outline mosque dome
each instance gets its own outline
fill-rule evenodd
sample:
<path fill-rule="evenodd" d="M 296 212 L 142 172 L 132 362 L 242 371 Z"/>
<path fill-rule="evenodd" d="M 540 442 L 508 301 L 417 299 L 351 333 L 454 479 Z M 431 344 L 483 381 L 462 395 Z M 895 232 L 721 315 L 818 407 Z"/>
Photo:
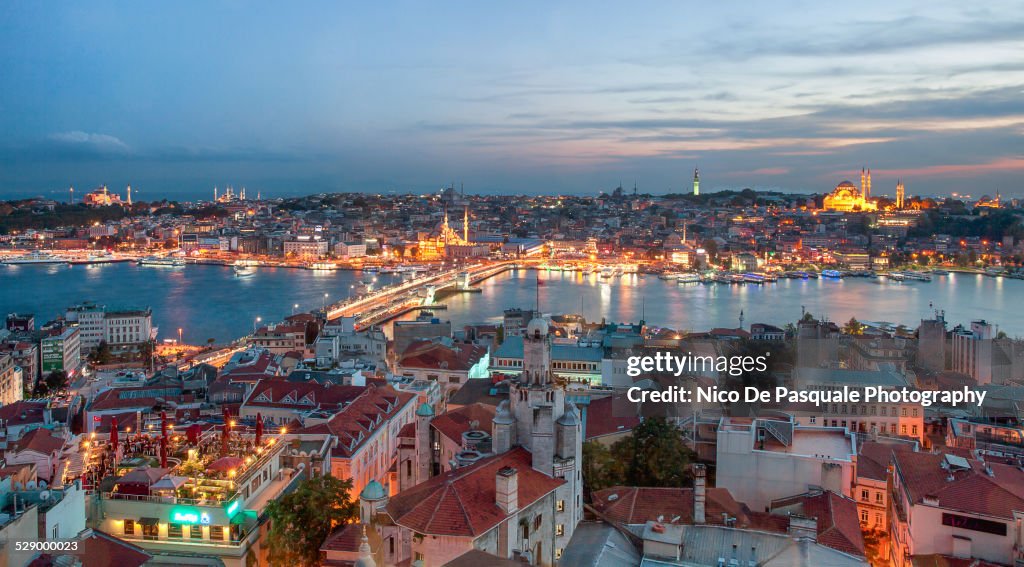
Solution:
<path fill-rule="evenodd" d="M 432 407 L 428 402 L 423 402 L 416 411 L 417 416 L 425 417 L 429 417 L 434 415 L 434 411 Z"/>
<path fill-rule="evenodd" d="M 377 480 L 371 480 L 364 488 L 360 494 L 360 498 L 364 500 L 370 501 L 383 500 L 386 496 L 386 492 L 383 486 Z"/>
<path fill-rule="evenodd" d="M 534 318 L 528 323 L 526 331 L 528 337 L 533 337 L 537 336 L 546 337 L 549 331 L 549 325 L 547 321 L 539 317 Z"/>

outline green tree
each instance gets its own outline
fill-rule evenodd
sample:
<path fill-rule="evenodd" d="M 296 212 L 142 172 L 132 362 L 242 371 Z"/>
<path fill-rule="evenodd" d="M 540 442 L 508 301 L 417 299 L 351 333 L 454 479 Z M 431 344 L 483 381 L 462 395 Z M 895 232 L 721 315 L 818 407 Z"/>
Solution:
<path fill-rule="evenodd" d="M 45 384 L 48 391 L 55 392 L 65 389 L 68 385 L 68 378 L 67 373 L 62 370 L 53 370 L 45 378 Z"/>
<path fill-rule="evenodd" d="M 614 459 L 625 466 L 624 484 L 632 486 L 679 487 L 687 485 L 689 481 L 688 464 L 694 460 L 695 454 L 684 445 L 680 429 L 660 416 L 647 419 L 634 429 L 631 436 L 616 443 L 611 450 Z"/>
<path fill-rule="evenodd" d="M 842 329 L 843 333 L 851 335 L 862 335 L 864 331 L 865 326 L 858 321 L 853 316 Z"/>
<path fill-rule="evenodd" d="M 271 564 L 311 567 L 319 564 L 319 549 L 330 533 L 338 526 L 349 522 L 358 517 L 358 506 L 350 494 L 353 487 L 351 479 L 342 480 L 326 475 L 302 481 L 296 490 L 268 504 L 266 509 L 271 522 L 268 540 Z"/>

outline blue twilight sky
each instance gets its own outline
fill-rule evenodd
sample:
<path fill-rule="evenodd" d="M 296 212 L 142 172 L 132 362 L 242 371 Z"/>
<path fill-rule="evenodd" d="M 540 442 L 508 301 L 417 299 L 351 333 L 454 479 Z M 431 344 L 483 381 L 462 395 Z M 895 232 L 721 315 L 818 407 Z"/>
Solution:
<path fill-rule="evenodd" d="M 1024 3 L 1018 2 L 796 2 L 299 2 L 287 10 L 281 2 L 97 2 L 9 2 L 0 7 L 0 198 L 41 194 L 63 197 L 71 184 L 81 193 L 103 183 L 120 192 L 130 182 L 141 199 L 206 196 L 228 184 L 270 196 L 327 191 L 428 191 L 454 180 L 471 192 L 593 194 L 621 183 L 655 193 L 688 190 L 694 165 L 700 165 L 705 190 L 746 187 L 824 192 L 867 165 L 874 170 L 874 194 L 891 194 L 900 175 L 911 193 L 1024 194 Z"/>

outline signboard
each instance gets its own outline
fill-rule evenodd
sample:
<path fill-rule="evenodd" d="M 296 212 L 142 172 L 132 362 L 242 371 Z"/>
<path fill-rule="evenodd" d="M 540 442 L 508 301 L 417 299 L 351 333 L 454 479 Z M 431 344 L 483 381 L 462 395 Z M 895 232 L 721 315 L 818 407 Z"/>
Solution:
<path fill-rule="evenodd" d="M 172 523 L 194 525 L 209 525 L 211 521 L 210 515 L 206 512 L 201 512 L 187 509 L 185 510 L 178 510 L 172 512 L 170 520 Z"/>

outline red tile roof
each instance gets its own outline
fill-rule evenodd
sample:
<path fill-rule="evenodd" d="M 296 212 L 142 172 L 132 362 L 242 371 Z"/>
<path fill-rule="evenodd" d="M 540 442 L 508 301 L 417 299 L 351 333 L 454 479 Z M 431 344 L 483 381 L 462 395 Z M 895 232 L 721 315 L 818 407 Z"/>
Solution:
<path fill-rule="evenodd" d="M 87 564 L 91 567 L 138 567 L 150 560 L 153 556 L 144 550 L 99 530 L 91 529 L 84 532 L 77 537 L 78 549 L 74 556 L 78 558 L 89 557 Z M 66 564 L 57 560 L 58 554 L 43 554 L 28 564 L 32 567 L 46 567 Z"/>
<path fill-rule="evenodd" d="M 474 403 L 448 412 L 434 418 L 431 422 L 431 426 L 450 439 L 460 444 L 462 443 L 462 434 L 471 430 L 471 422 L 477 422 L 475 429 L 490 432 L 492 428 L 492 422 L 496 412 L 495 407 L 479 403 Z"/>
<path fill-rule="evenodd" d="M 457 371 L 467 371 L 487 354 L 487 348 L 482 346 L 473 344 L 457 343 L 450 346 L 441 343 L 428 340 L 422 340 L 411 343 L 402 355 L 399 363 L 403 368 L 435 369 Z"/>
<path fill-rule="evenodd" d="M 659 517 L 670 523 L 673 518 L 679 518 L 673 523 L 684 524 L 693 524 L 693 488 L 630 487 L 617 486 L 594 492 L 592 505 L 609 520 L 630 524 L 642 524 L 648 521 L 658 521 Z M 721 488 L 706 488 L 705 523 L 724 526 L 724 514 L 736 519 L 737 528 L 750 526 L 750 514 L 746 506 L 735 501 L 727 489 Z"/>
<path fill-rule="evenodd" d="M 261 407 L 289 409 L 319 409 L 331 412 L 335 412 L 354 400 L 364 392 L 367 387 L 357 386 L 334 385 L 329 383 L 322 384 L 315 382 L 292 382 L 274 379 L 266 379 L 258 382 L 242 404 L 247 407 Z"/>
<path fill-rule="evenodd" d="M 61 451 L 65 443 L 65 439 L 53 435 L 49 429 L 41 428 L 37 428 L 28 432 L 12 446 L 12 451 L 16 453 L 27 450 L 31 450 L 46 455 Z"/>
<path fill-rule="evenodd" d="M 301 429 L 299 433 L 330 433 L 338 438 L 338 444 L 332 451 L 332 456 L 345 458 L 351 457 L 374 432 L 384 426 L 407 405 L 414 402 L 416 394 L 408 392 L 399 392 L 388 386 L 334 386 L 330 389 L 338 389 L 342 388 L 358 390 L 360 395 L 355 397 L 326 422 Z"/>
<path fill-rule="evenodd" d="M 817 542 L 842 552 L 862 557 L 865 557 L 864 542 L 859 521 L 856 503 L 851 499 L 829 491 L 819 493 L 799 495 L 779 501 L 773 502 L 773 510 L 785 507 L 796 513 L 817 519 Z"/>
<path fill-rule="evenodd" d="M 517 447 L 505 453 L 487 459 L 470 466 L 449 471 L 400 493 L 390 500 L 386 509 L 395 523 L 421 534 L 469 537 L 478 537 L 509 517 L 496 504 L 496 475 L 501 468 L 510 467 L 517 469 L 518 499 L 519 510 L 528 507 L 563 484 L 564 480 L 550 477 L 532 468 L 532 456 L 525 448 Z"/>
<path fill-rule="evenodd" d="M 0 419 L 7 427 L 12 426 L 30 424 L 43 423 L 45 412 L 47 405 L 47 401 L 35 401 L 21 400 L 16 402 L 0 407 Z"/>
<path fill-rule="evenodd" d="M 630 404 L 624 397 L 620 399 L 621 407 L 616 402 L 616 397 L 610 396 L 604 398 L 594 399 L 585 407 L 586 419 L 586 440 L 617 433 L 628 432 L 640 424 L 640 420 L 636 415 L 622 416 L 617 414 L 616 407 L 636 409 L 634 404 Z"/>
<path fill-rule="evenodd" d="M 986 463 L 993 474 L 989 476 L 980 461 L 968 461 L 971 466 L 969 470 L 949 470 L 942 468 L 944 454 L 905 452 L 894 452 L 893 457 L 898 476 L 905 485 L 910 500 L 915 504 L 923 504 L 925 497 L 936 498 L 941 508 L 1008 519 L 1013 519 L 1013 510 L 1024 510 L 1024 472 L 1015 467 L 997 463 Z"/>

